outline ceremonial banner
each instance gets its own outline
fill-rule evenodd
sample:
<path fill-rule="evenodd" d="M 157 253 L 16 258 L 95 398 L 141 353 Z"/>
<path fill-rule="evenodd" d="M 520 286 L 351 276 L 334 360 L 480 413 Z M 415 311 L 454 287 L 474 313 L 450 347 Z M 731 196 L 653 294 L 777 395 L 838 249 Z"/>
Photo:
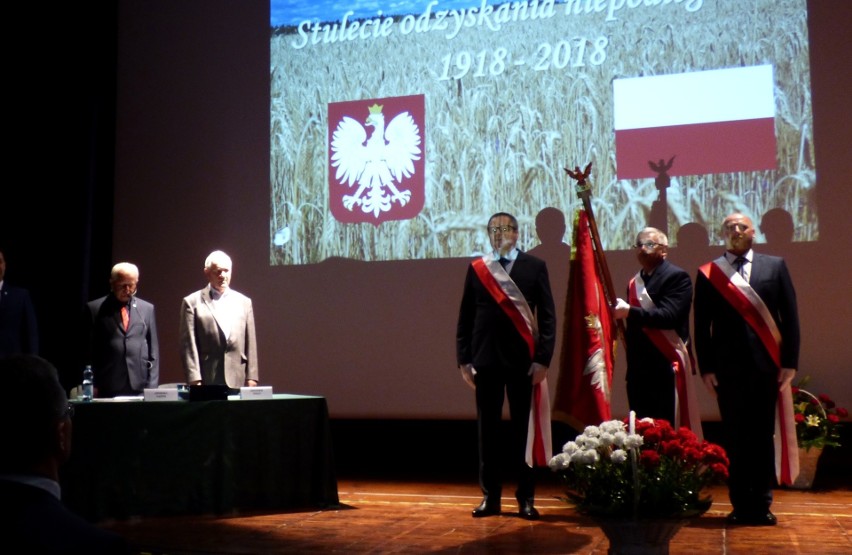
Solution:
<path fill-rule="evenodd" d="M 611 387 L 614 356 L 614 343 L 613 339 L 614 323 L 606 299 L 599 269 L 595 259 L 586 211 L 580 210 L 575 221 L 572 246 L 574 251 L 570 267 L 563 334 L 563 344 L 554 404 L 553 419 L 565 422 L 579 432 L 589 425 L 597 425 L 611 418 Z"/>
<path fill-rule="evenodd" d="M 652 178 L 657 174 L 648 164 L 676 157 L 669 175 L 690 175 L 769 170 L 776 169 L 776 141 L 774 121 L 775 111 L 773 65 L 762 65 L 686 73 L 613 80 L 617 173 L 618 179 Z"/>

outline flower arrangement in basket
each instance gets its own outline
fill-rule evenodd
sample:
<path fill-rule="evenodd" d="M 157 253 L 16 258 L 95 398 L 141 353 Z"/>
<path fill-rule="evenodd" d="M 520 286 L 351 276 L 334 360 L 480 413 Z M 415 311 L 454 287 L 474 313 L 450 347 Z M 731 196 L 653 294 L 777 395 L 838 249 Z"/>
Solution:
<path fill-rule="evenodd" d="M 634 422 L 632 412 L 628 422 L 617 420 L 606 421 L 599 426 L 590 426 L 573 441 L 566 443 L 562 451 L 551 459 L 549 467 L 563 479 L 567 488 L 565 501 L 575 504 L 582 513 L 594 516 L 640 518 L 683 518 L 699 516 L 709 508 L 713 500 L 703 492 L 709 486 L 722 483 L 727 479 L 729 462 L 723 447 L 706 441 L 699 441 L 695 434 L 687 428 L 676 430 L 665 420 L 642 419 Z"/>
<path fill-rule="evenodd" d="M 805 376 L 792 387 L 794 417 L 796 424 L 797 443 L 799 447 L 808 451 L 812 448 L 822 449 L 827 446 L 840 446 L 839 439 L 840 419 L 848 417 L 848 411 L 844 408 L 836 406 L 835 402 L 826 394 L 815 395 L 803 388 L 810 382 L 810 376 Z"/>

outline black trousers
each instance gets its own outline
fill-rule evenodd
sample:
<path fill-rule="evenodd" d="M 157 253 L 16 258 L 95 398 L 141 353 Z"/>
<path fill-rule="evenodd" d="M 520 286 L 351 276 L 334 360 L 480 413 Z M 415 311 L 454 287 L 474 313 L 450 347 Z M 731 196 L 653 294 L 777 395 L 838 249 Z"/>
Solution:
<path fill-rule="evenodd" d="M 534 472 L 525 462 L 525 455 L 532 390 L 532 379 L 527 374 L 529 368 L 486 367 L 477 369 L 475 380 L 479 444 L 479 481 L 484 496 L 497 501 L 501 497 L 504 474 L 515 480 L 517 487 L 515 494 L 518 501 L 533 500 L 535 491 Z M 503 432 L 502 417 L 504 397 L 508 399 L 510 416 L 510 432 L 507 438 Z"/>
<path fill-rule="evenodd" d="M 678 423 L 674 422 L 675 413 L 674 396 L 675 379 L 674 372 L 671 368 L 665 369 L 656 368 L 652 370 L 644 371 L 631 369 L 626 386 L 629 406 L 630 410 L 635 411 L 637 418 L 665 419 L 677 429 Z"/>
<path fill-rule="evenodd" d="M 724 433 L 724 446 L 730 460 L 728 488 L 731 502 L 735 511 L 748 515 L 762 515 L 769 511 L 772 500 L 772 487 L 775 479 L 774 444 L 775 411 L 778 394 L 778 372 L 764 372 L 740 368 L 738 372 L 726 372 L 722 375 L 717 374 L 718 385 L 717 396 Z"/>

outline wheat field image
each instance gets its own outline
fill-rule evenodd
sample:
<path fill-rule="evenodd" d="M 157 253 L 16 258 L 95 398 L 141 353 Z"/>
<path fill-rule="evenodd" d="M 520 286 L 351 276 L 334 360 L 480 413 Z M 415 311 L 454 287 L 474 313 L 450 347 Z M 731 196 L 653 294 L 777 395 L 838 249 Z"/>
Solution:
<path fill-rule="evenodd" d="M 685 223 L 696 222 L 712 230 L 729 211 L 740 210 L 756 221 L 770 208 L 782 208 L 793 216 L 796 242 L 818 240 L 818 220 L 812 199 L 817 182 L 814 164 L 805 0 L 705 0 L 698 11 L 686 11 L 685 2 L 625 11 L 609 22 L 605 13 L 566 13 L 566 3 L 553 3 L 553 16 L 504 23 L 497 32 L 484 25 L 464 27 L 450 40 L 443 31 L 402 34 L 397 20 L 390 36 L 293 48 L 299 37 L 294 28 L 272 29 L 270 40 L 270 264 L 312 264 L 334 256 L 362 260 L 401 260 L 474 256 L 488 247 L 484 226 L 491 213 L 508 209 L 520 219 L 520 244 L 535 245 L 534 217 L 543 207 L 556 207 L 569 218 L 580 206 L 572 180 L 562 168 L 592 163 L 592 202 L 605 249 L 628 249 L 636 230 L 644 227 L 657 192 L 653 179 L 618 180 L 613 123 L 613 79 L 770 64 L 774 70 L 777 170 L 673 177 L 668 192 L 668 226 L 671 236 Z M 344 225 L 329 210 L 329 102 L 423 94 L 425 98 L 425 204 L 415 219 Z M 471 66 L 460 78 L 461 70 L 465 61 Z"/>

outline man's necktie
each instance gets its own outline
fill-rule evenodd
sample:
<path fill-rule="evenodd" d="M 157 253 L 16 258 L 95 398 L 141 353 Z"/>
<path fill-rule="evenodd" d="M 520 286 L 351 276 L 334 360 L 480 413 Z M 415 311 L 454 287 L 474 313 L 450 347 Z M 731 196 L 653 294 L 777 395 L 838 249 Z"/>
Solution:
<path fill-rule="evenodd" d="M 122 322 L 123 327 L 124 331 L 127 331 L 129 326 L 129 311 L 127 305 L 123 305 L 120 310 Z"/>
<path fill-rule="evenodd" d="M 744 268 L 747 261 L 746 257 L 741 256 L 734 260 L 736 270 L 739 274 L 745 278 Z"/>
<path fill-rule="evenodd" d="M 510 261 L 508 258 L 504 257 L 500 257 L 499 262 L 501 266 L 502 266 L 505 270 Z"/>

